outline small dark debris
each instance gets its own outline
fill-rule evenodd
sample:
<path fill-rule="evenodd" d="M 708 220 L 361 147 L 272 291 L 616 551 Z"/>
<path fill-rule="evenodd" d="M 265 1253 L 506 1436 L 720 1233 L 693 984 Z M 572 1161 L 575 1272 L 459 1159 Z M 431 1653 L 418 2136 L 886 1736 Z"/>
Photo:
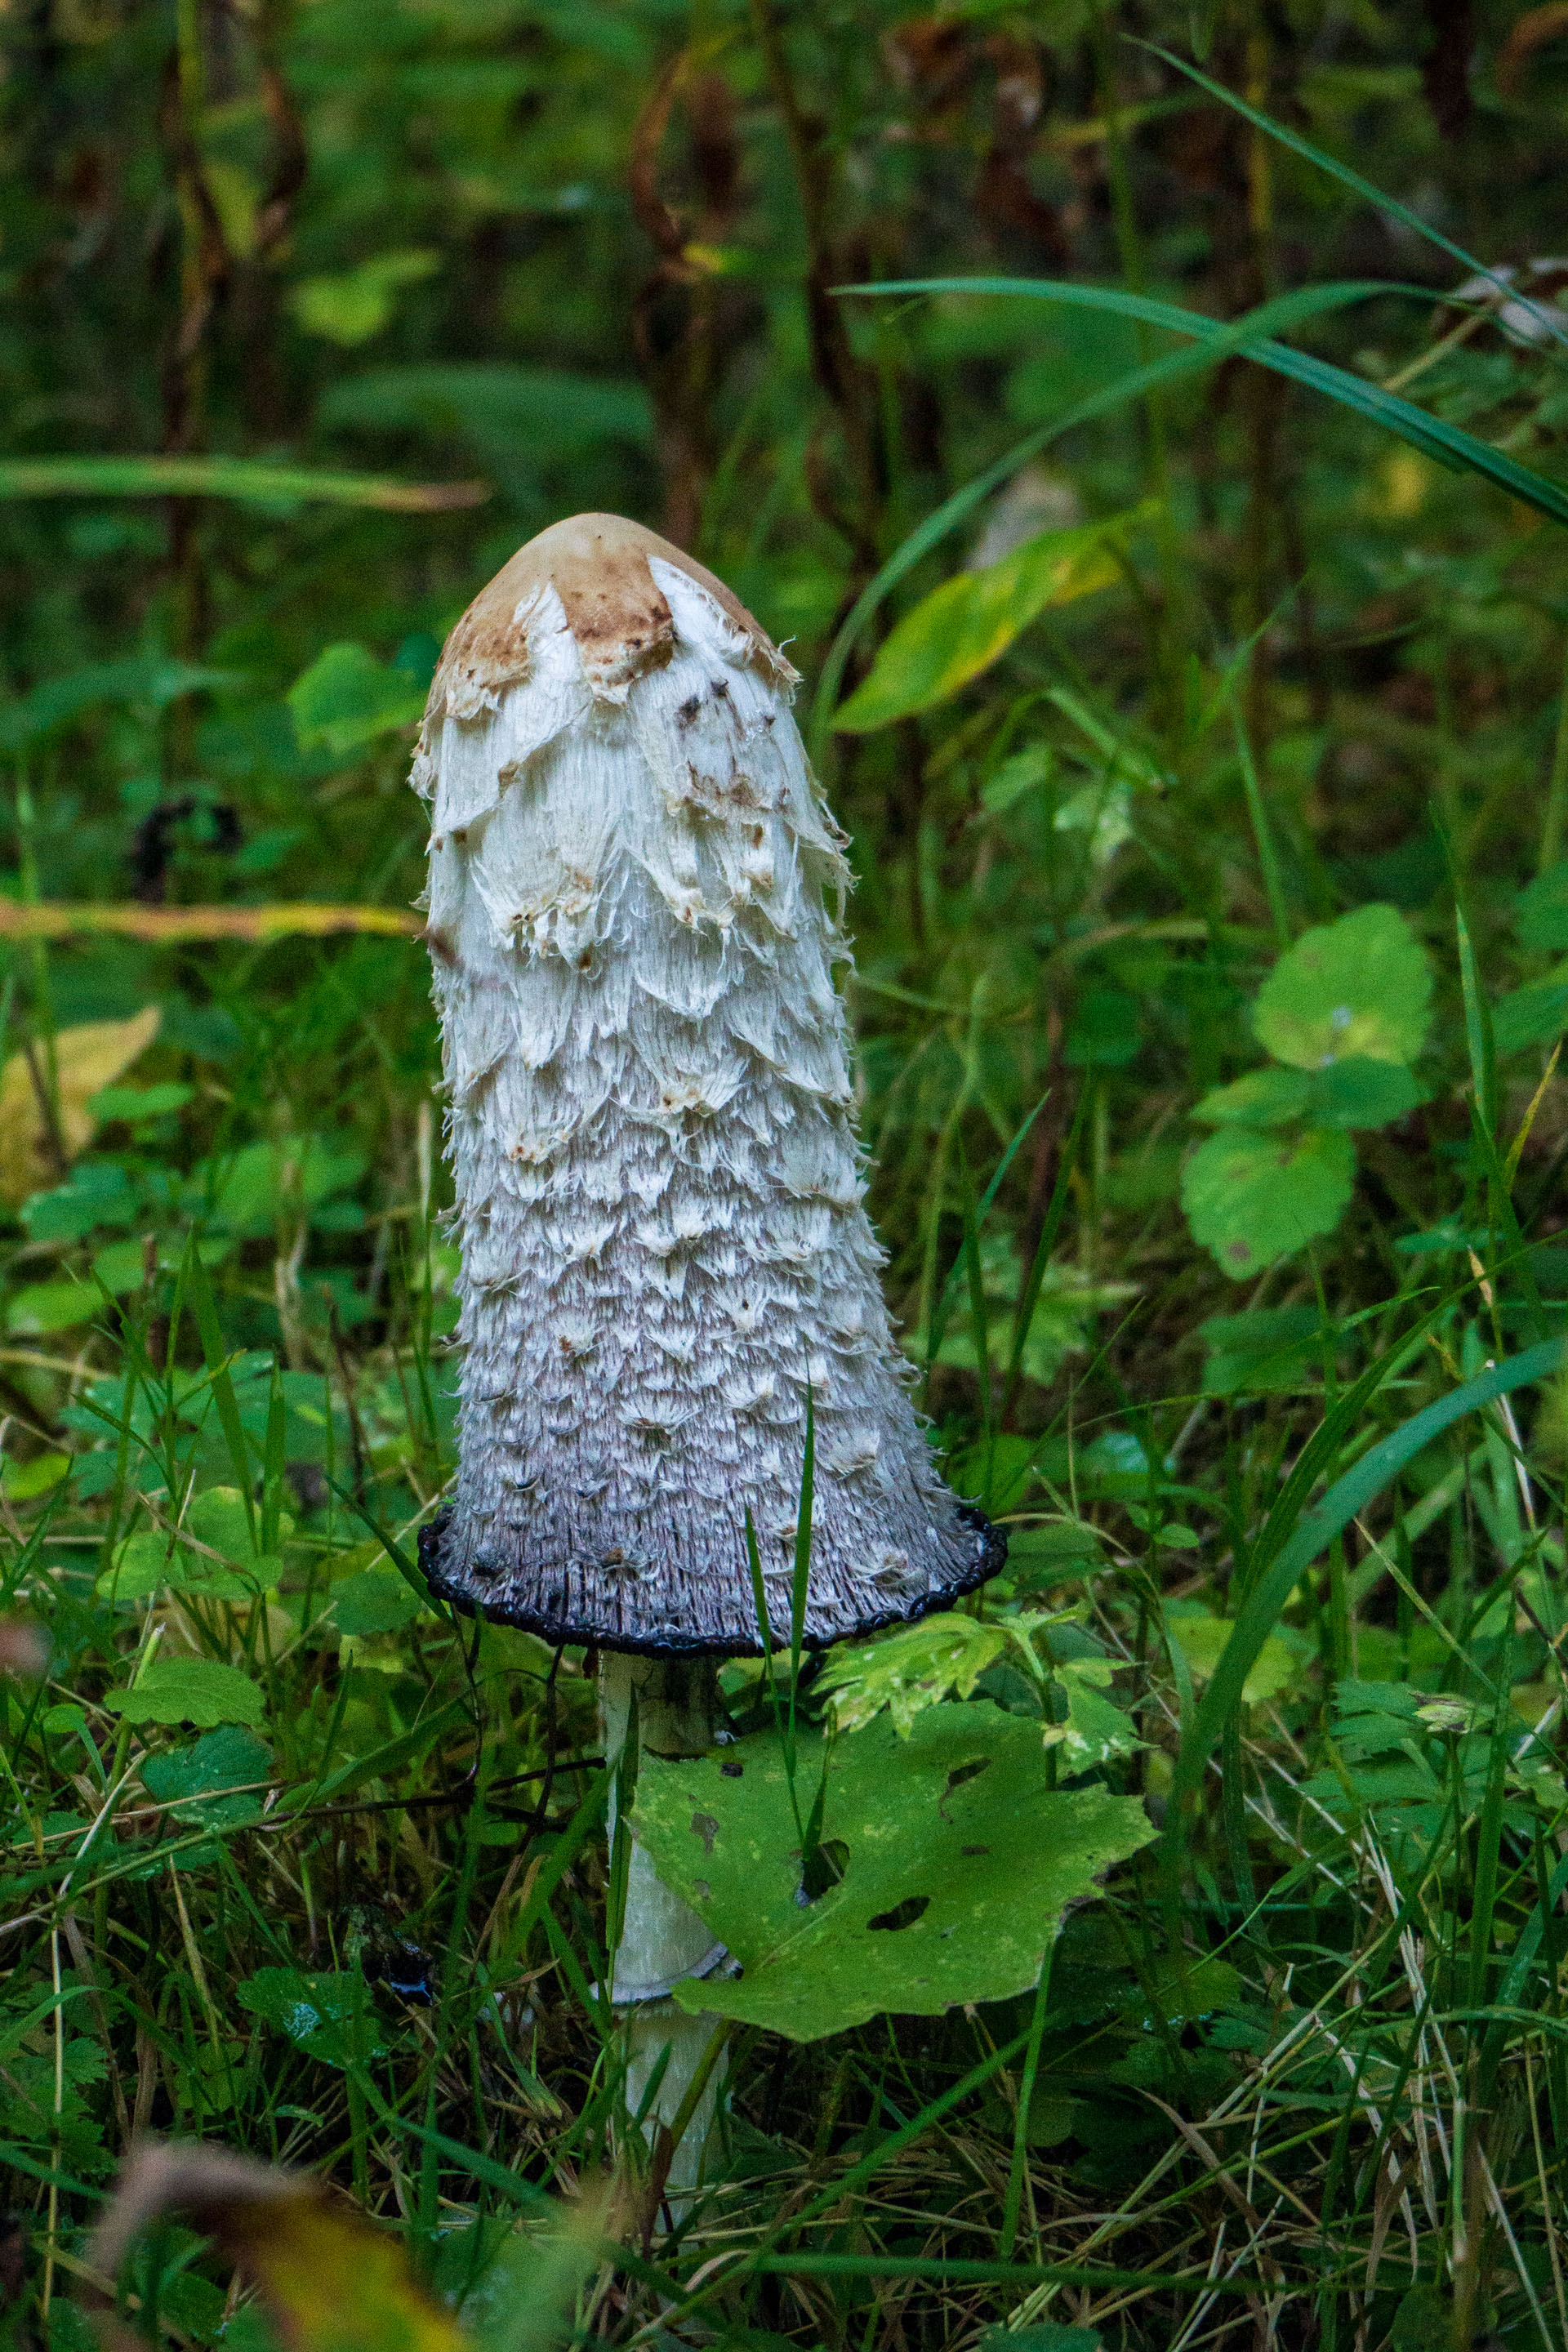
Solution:
<path fill-rule="evenodd" d="M 962 1857 L 974 1857 L 987 1855 L 991 1849 L 985 1844 L 967 1844 L 961 1847 L 960 1852 Z"/>
<path fill-rule="evenodd" d="M 744 1769 L 742 1760 L 727 1760 L 721 1763 L 720 1769 L 721 1776 L 737 1780 L 742 1777 Z"/>
<path fill-rule="evenodd" d="M 705 1854 L 711 1854 L 720 1825 L 717 1818 L 710 1814 L 700 1811 L 693 1813 L 690 1824 L 692 1833 L 702 1838 Z"/>

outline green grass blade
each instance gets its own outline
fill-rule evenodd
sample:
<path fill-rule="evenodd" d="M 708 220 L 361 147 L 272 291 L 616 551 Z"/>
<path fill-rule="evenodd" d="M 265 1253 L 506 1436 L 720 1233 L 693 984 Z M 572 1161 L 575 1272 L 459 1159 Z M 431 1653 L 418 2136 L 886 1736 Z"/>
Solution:
<path fill-rule="evenodd" d="M 1568 343 L 1559 314 L 1527 298 L 1505 275 L 1487 266 L 1431 225 L 1429 221 L 1340 161 L 1158 44 L 1140 41 L 1131 35 L 1125 37 L 1156 56 L 1259 130 L 1340 183 L 1446 254 L 1472 274 L 1483 278 L 1501 295 L 1529 310 L 1536 322 L 1560 342 Z"/>
<path fill-rule="evenodd" d="M 203 496 L 273 505 L 309 502 L 407 512 L 436 512 L 481 504 L 490 494 L 486 483 L 414 484 L 385 477 L 279 466 L 234 457 L 134 456 L 46 457 L 0 460 L 0 499 L 66 497 L 161 498 L 172 495 Z"/>
<path fill-rule="evenodd" d="M 1243 1604 L 1177 1763 L 1173 1793 L 1178 1802 L 1194 1792 L 1209 1757 L 1218 1744 L 1227 1715 L 1240 1704 L 1243 1683 L 1305 1570 L 1410 1460 L 1456 1421 L 1514 1390 L 1542 1380 L 1563 1364 L 1565 1343 L 1561 1339 L 1545 1341 L 1489 1369 L 1425 1408 L 1373 1447 L 1302 1516 L 1293 1536 L 1267 1568 Z M 1387 1364 L 1403 1359 L 1403 1347 Z"/>
<path fill-rule="evenodd" d="M 193 1234 L 185 1254 L 184 1286 L 194 1309 L 215 1403 L 236 1484 L 243 1498 L 253 1551 L 260 1551 L 250 1460 L 228 1365 L 229 1360 L 209 1277 Z"/>
<path fill-rule="evenodd" d="M 907 536 L 862 592 L 837 632 L 820 671 L 808 729 L 813 757 L 822 757 L 847 660 L 865 625 L 890 592 L 996 488 L 1028 460 L 1067 432 L 1145 396 L 1150 392 L 1239 352 L 1248 341 L 1277 328 L 1286 331 L 1314 317 L 1385 291 L 1430 300 L 1425 290 L 1372 280 L 1340 282 L 1274 299 L 1216 331 L 1215 340 L 1202 348 L 1179 351 L 1143 365 L 1073 404 L 1061 416 L 1027 435 L 970 482 L 953 493 Z M 881 295 L 890 289 L 873 285 L 834 289 L 843 294 Z M 1013 290 L 1028 290 L 1031 283 L 980 281 Z M 945 290 L 948 281 L 922 281 L 918 291 Z"/>
<path fill-rule="evenodd" d="M 1485 442 L 1380 386 L 1259 331 L 1256 311 L 1249 331 L 1246 319 L 1225 328 L 1204 315 L 1143 296 L 1059 281 L 980 278 L 903 281 L 843 289 L 862 294 L 962 293 L 1032 298 L 1074 307 L 1101 310 L 1198 340 L 1214 358 L 1235 352 L 1320 392 L 1401 438 L 1449 470 L 1474 473 L 1559 523 L 1568 523 L 1568 490 Z M 1414 293 L 1414 289 L 1387 285 L 1375 291 Z"/>

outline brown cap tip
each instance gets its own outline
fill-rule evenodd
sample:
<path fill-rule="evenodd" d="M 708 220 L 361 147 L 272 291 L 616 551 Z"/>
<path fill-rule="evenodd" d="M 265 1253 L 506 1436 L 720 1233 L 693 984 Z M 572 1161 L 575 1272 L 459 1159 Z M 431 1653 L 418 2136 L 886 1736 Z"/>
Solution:
<path fill-rule="evenodd" d="M 498 692 L 527 676 L 530 609 L 544 586 L 553 584 L 581 652 L 585 677 L 596 692 L 613 694 L 667 652 L 674 637 L 671 612 L 648 567 L 651 556 L 679 567 L 714 598 L 779 684 L 794 683 L 796 675 L 747 610 L 719 578 L 686 553 L 636 521 L 608 514 L 584 513 L 556 523 L 524 544 L 475 599 L 447 640 L 433 684 L 431 709 L 469 718 L 493 704 Z"/>

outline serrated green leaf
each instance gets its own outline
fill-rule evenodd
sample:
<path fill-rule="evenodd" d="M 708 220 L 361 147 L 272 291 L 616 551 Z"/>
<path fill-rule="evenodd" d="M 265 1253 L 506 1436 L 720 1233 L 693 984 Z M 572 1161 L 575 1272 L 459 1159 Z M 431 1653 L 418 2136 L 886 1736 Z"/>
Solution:
<path fill-rule="evenodd" d="M 1405 918 L 1392 906 L 1374 904 L 1357 908 L 1336 922 L 1310 929 L 1281 956 L 1257 995 L 1252 1025 L 1260 1042 L 1280 1061 L 1304 1070 L 1320 1070 L 1351 1055 L 1408 1064 L 1419 1053 L 1426 1033 L 1432 982 L 1430 961 Z"/>
<path fill-rule="evenodd" d="M 663 1882 L 693 1906 L 744 1968 L 739 1980 L 685 1980 L 675 1991 L 684 2007 L 737 2017 L 805 2042 L 844 2029 L 884 2010 L 933 2015 L 961 2002 L 1001 1999 L 1033 1986 L 1066 1904 L 1091 1895 L 1102 1871 L 1146 1843 L 1152 1833 L 1141 1803 L 1098 1790 L 1052 1790 L 1038 1724 L 977 1703 L 927 1707 L 902 1740 L 886 1717 L 837 1740 L 828 1759 L 824 1844 L 842 1851 L 842 1879 L 810 1905 L 800 1905 L 800 1849 L 780 1741 L 770 1732 L 692 1760 L 643 1759 L 633 1825 Z M 821 1740 L 801 1735 L 800 1785 L 815 1789 L 824 1763 Z"/>
<path fill-rule="evenodd" d="M 830 1654 L 816 1687 L 829 1696 L 835 1722 L 842 1733 L 862 1728 L 886 1706 L 900 1736 L 907 1737 L 919 1712 L 953 1692 L 967 1700 L 980 1675 L 1007 1647 L 1005 1635 L 994 1625 L 954 1612 L 939 1612 L 883 1640 L 841 1646 Z"/>
<path fill-rule="evenodd" d="M 213 1728 L 223 1724 L 259 1725 L 265 1717 L 261 1690 L 237 1668 L 212 1660 L 180 1658 L 156 1660 L 132 1689 L 107 1693 L 101 1704 L 131 1725 L 188 1723 L 199 1728 Z"/>
<path fill-rule="evenodd" d="M 1067 1719 L 1047 1729 L 1044 1745 L 1057 1748 L 1068 1775 L 1079 1774 L 1142 1747 L 1132 1719 L 1105 1695 L 1103 1685 L 1110 1682 L 1113 1670 L 1110 1660 L 1081 1659 L 1066 1661 L 1058 1670 L 1058 1685 L 1068 1703 Z"/>
<path fill-rule="evenodd" d="M 342 2068 L 384 2054 L 386 2047 L 369 1989 L 359 1970 L 304 1972 L 289 1968 L 264 1968 L 237 1985 L 239 2004 L 282 2032 L 302 2051 L 323 2063 Z"/>
<path fill-rule="evenodd" d="M 1352 1194 L 1355 1165 L 1353 1146 L 1343 1131 L 1314 1128 L 1290 1137 L 1243 1128 L 1228 1128 L 1209 1136 L 1186 1162 L 1182 1174 L 1182 1201 L 1194 1238 L 1211 1250 L 1222 1269 L 1234 1279 L 1243 1279 L 1334 1227 Z"/>

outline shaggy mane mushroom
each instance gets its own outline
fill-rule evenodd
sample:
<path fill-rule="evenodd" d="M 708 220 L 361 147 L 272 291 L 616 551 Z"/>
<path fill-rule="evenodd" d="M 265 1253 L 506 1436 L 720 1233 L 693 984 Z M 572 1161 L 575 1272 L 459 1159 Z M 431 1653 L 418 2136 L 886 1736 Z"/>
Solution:
<path fill-rule="evenodd" d="M 843 1004 L 834 982 L 849 871 L 788 709 L 795 672 L 719 579 L 645 528 L 609 515 L 583 515 L 547 530 L 513 556 L 452 630 L 432 685 L 413 781 L 433 801 L 428 912 L 461 1256 L 459 1468 L 453 1496 L 420 1541 L 431 1588 L 463 1610 L 622 1656 L 600 1673 L 608 1752 L 625 1741 L 635 1686 L 644 1746 L 679 1754 L 708 1743 L 712 1703 L 699 1661 L 762 1648 L 744 1522 L 754 1525 L 772 1638 L 786 1636 L 808 1405 L 815 1418 L 816 1476 L 805 1641 L 816 1647 L 942 1609 L 1000 1567 L 1005 1543 L 936 1476 L 879 1287 L 882 1256 L 865 1212 Z M 634 2081 L 673 2042 L 658 2111 L 677 2104 L 707 2031 L 665 2001 L 669 1979 L 724 1958 L 635 1850 L 615 1995 L 645 2021 Z"/>

